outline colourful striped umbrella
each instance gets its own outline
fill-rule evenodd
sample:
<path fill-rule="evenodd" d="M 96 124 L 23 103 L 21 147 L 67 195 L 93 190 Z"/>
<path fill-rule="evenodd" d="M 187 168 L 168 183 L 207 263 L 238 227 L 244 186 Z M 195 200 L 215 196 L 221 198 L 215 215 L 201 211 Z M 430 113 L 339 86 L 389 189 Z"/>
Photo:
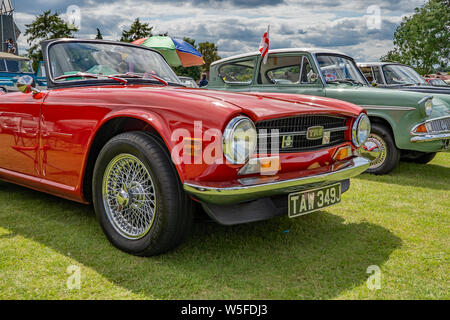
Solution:
<path fill-rule="evenodd" d="M 153 37 L 139 39 L 131 43 L 144 46 L 145 46 L 159 51 L 166 59 L 169 65 L 176 67 L 177 66 L 181 66 L 186 67 L 203 65 L 205 63 L 201 55 L 193 46 L 186 42 L 182 40 L 177 39 L 167 36 L 151 36 Z"/>

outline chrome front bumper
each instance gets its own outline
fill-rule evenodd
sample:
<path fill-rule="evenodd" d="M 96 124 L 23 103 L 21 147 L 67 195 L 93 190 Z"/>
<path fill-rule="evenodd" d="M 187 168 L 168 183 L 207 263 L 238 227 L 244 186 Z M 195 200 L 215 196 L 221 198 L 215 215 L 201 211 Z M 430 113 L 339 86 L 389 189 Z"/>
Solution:
<path fill-rule="evenodd" d="M 413 127 L 410 133 L 411 137 L 410 142 L 426 142 L 443 140 L 444 146 L 448 146 L 448 141 L 444 141 L 450 139 L 450 116 L 446 116 L 442 117 L 428 120 L 422 123 L 420 123 Z M 425 126 L 427 132 L 422 133 L 416 131 L 421 126 Z"/>
<path fill-rule="evenodd" d="M 206 183 L 202 184 L 186 181 L 184 184 L 184 190 L 189 194 L 200 201 L 208 204 L 229 205 L 272 196 L 310 189 L 318 186 L 327 185 L 351 178 L 362 173 L 370 167 L 370 161 L 362 157 L 356 157 L 349 160 L 337 163 L 331 166 L 321 168 L 318 170 L 307 170 L 294 173 L 284 173 L 277 176 L 264 176 L 253 178 L 240 179 L 232 182 Z"/>
<path fill-rule="evenodd" d="M 411 142 L 426 142 L 430 141 L 449 140 L 450 138 L 450 132 L 445 132 L 447 133 L 428 134 L 419 135 L 415 135 L 411 138 Z"/>

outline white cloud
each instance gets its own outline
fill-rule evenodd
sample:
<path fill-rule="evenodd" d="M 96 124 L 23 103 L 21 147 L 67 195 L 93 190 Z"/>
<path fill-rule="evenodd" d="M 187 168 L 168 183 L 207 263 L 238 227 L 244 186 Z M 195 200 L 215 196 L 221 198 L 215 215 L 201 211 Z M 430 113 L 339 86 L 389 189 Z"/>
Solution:
<path fill-rule="evenodd" d="M 414 8 L 424 3 L 424 0 L 370 0 L 366 1 L 346 0 L 294 0 L 264 1 L 276 5 L 256 5 L 249 8 L 244 0 L 228 0 L 224 1 L 212 0 L 157 0 L 153 1 L 137 0 L 118 0 L 104 1 L 85 0 L 68 2 L 57 0 L 33 0 L 39 2 L 39 12 L 56 6 L 65 13 L 65 7 L 70 4 L 80 5 L 82 14 L 81 29 L 77 36 L 85 38 L 94 38 L 98 26 L 106 39 L 120 39 L 121 30 L 128 27 L 136 17 L 154 26 L 154 34 L 169 32 L 171 36 L 195 38 L 197 42 L 212 41 L 218 45 L 220 56 L 225 56 L 257 50 L 260 39 L 268 24 L 271 24 L 271 48 L 290 47 L 319 46 L 339 49 L 362 59 L 376 60 L 392 46 L 392 34 L 402 17 L 413 13 Z M 374 3 L 380 7 L 383 23 L 380 30 L 368 30 L 366 23 L 367 8 Z M 16 17 L 19 27 L 24 31 L 24 24 L 32 21 L 36 12 L 36 2 L 29 0 L 22 0 L 29 3 L 29 7 L 23 6 L 23 10 L 16 13 Z M 19 40 L 20 48 L 26 48 L 26 39 L 22 36 Z"/>

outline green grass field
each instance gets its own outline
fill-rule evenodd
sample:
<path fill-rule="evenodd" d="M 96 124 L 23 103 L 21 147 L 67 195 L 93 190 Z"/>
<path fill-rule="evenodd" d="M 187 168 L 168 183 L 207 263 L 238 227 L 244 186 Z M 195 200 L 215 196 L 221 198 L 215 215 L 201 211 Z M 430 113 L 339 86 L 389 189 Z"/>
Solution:
<path fill-rule="evenodd" d="M 389 176 L 363 175 L 352 180 L 350 191 L 344 194 L 342 203 L 331 208 L 294 219 L 283 217 L 263 222 L 226 228 L 208 221 L 197 221 L 190 235 L 179 249 L 164 255 L 151 258 L 139 258 L 121 252 L 110 245 L 96 221 L 92 208 L 10 184 L 0 182 L 0 299 L 450 299 L 449 241 L 450 237 L 450 153 L 441 153 L 428 165 L 403 163 Z M 367 286 L 367 267 L 375 265 L 381 269 L 381 289 L 369 290 Z M 71 264 L 81 268 L 81 288 L 69 290 L 66 283 L 70 274 L 66 271 Z"/>

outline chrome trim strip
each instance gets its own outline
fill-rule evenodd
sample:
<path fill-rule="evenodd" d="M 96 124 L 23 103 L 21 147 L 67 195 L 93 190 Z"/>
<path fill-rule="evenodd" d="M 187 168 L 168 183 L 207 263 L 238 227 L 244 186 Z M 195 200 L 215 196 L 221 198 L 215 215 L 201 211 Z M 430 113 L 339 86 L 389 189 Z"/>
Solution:
<path fill-rule="evenodd" d="M 419 100 L 418 103 L 419 105 L 429 100 L 429 99 L 433 99 L 433 96 L 431 95 L 427 95 L 429 96 L 426 96 Z"/>
<path fill-rule="evenodd" d="M 307 132 L 305 131 L 299 131 L 297 132 L 288 132 L 275 134 L 275 135 L 282 136 L 302 136 L 307 134 Z M 324 129 L 323 133 L 324 132 L 332 132 L 345 131 L 349 129 L 348 125 L 344 127 L 339 127 L 328 129 Z M 262 134 L 258 134 L 258 138 L 260 137 L 264 138 L 265 137 L 271 137 L 272 134 L 270 133 L 264 133 L 266 134 L 260 133 Z"/>
<path fill-rule="evenodd" d="M 317 58 L 316 53 L 311 53 L 312 58 L 313 56 L 314 63 L 318 72 L 319 77 L 322 83 L 322 86 L 325 87 L 327 85 L 326 80 L 320 68 L 320 65 Z"/>
<path fill-rule="evenodd" d="M 361 107 L 376 110 L 382 110 L 401 111 L 407 111 L 416 110 L 416 108 L 414 107 L 396 106 L 392 106 L 374 105 L 361 105 Z"/>
<path fill-rule="evenodd" d="M 285 180 L 270 182 L 244 185 L 242 181 L 234 186 L 228 187 L 216 187 L 203 185 L 195 183 L 185 182 L 183 186 L 185 191 L 199 200 L 203 202 L 222 205 L 234 204 L 266 197 L 309 189 L 318 186 L 325 185 L 348 179 L 362 173 L 370 167 L 370 161 L 362 157 L 356 157 L 352 159 L 341 163 L 342 169 L 321 174 Z"/>
<path fill-rule="evenodd" d="M 425 121 L 426 123 L 440 120 L 445 119 L 450 119 L 450 116 L 440 116 L 442 117 L 432 118 L 434 119 L 429 119 L 426 121 Z"/>
<path fill-rule="evenodd" d="M 449 140 L 450 138 L 450 132 L 447 133 L 433 134 L 418 135 L 413 137 L 412 137 L 410 141 L 413 142 L 425 142 L 443 140 Z"/>

